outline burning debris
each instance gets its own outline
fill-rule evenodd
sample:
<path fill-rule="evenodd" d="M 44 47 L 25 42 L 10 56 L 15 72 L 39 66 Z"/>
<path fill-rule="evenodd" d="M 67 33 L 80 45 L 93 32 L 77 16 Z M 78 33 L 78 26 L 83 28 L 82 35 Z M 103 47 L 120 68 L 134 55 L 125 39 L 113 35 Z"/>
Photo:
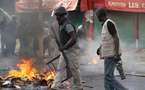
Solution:
<path fill-rule="evenodd" d="M 91 58 L 93 59 L 87 64 L 97 64 L 98 62 L 97 63 L 97 58 L 95 57 Z"/>
<path fill-rule="evenodd" d="M 99 57 L 97 56 L 93 56 L 92 58 L 91 56 L 91 60 L 87 63 L 90 65 L 91 63 L 91 65 L 95 65 L 99 63 Z"/>
<path fill-rule="evenodd" d="M 54 68 L 52 64 L 51 68 L 50 65 L 48 70 L 45 70 L 45 72 L 41 72 L 37 70 L 37 69 L 32 66 L 33 62 L 32 64 L 32 59 L 30 58 L 24 58 L 26 59 L 22 59 L 20 64 L 18 64 L 16 65 L 17 69 L 13 69 L 9 71 L 7 75 L 4 77 L 0 77 L 0 88 L 12 88 L 21 89 L 26 86 L 28 87 L 28 86 L 32 88 L 32 87 L 47 88 L 46 90 L 51 87 L 51 86 L 56 74 L 55 70 L 55 66 Z"/>

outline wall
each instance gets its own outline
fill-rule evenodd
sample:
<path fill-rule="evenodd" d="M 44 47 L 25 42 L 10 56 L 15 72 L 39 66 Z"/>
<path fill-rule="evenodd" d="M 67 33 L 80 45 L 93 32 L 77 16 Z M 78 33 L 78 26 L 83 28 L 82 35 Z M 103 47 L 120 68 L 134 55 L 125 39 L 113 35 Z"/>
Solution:
<path fill-rule="evenodd" d="M 110 15 L 111 16 L 113 20 L 115 20 L 118 27 L 118 29 L 121 40 L 122 43 L 121 43 L 123 47 L 131 48 L 135 48 L 136 46 L 136 23 L 137 13 L 133 13 L 117 12 L 111 12 Z M 139 14 L 138 12 L 139 16 L 139 48 L 145 48 L 145 26 L 144 24 L 145 20 L 144 22 L 145 18 L 145 14 Z"/>
<path fill-rule="evenodd" d="M 135 35 L 136 25 L 136 19 L 137 13 L 132 13 L 122 12 L 118 12 L 110 11 L 109 13 L 109 17 L 111 17 L 116 23 L 118 27 L 118 30 L 121 41 L 121 46 L 124 48 L 135 48 L 136 46 L 136 39 Z M 140 12 L 139 17 L 139 48 L 145 48 L 145 14 L 141 14 Z M 95 41 L 98 42 L 99 42 L 101 30 L 102 25 L 101 27 L 101 25 L 95 16 L 95 21 L 94 26 L 95 24 L 94 28 L 95 27 L 94 33 Z M 82 13 L 80 12 L 71 12 L 70 15 L 71 20 L 77 25 L 82 23 Z"/>

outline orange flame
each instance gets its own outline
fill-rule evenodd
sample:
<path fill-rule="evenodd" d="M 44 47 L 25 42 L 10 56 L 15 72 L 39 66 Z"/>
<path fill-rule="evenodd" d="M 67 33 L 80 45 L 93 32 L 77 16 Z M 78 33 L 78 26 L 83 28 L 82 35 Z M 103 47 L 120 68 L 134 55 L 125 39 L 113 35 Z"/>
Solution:
<path fill-rule="evenodd" d="M 36 78 L 39 74 L 38 70 L 37 69 L 32 67 L 32 59 L 30 58 L 28 59 L 22 59 L 22 62 L 21 63 L 16 65 L 17 66 L 19 70 L 10 70 L 8 73 L 8 77 L 13 77 L 26 78 L 30 80 L 33 80 L 34 76 Z M 52 79 L 54 79 L 56 74 L 55 70 L 49 70 L 49 72 L 48 70 L 46 74 L 45 74 L 43 79 L 47 80 Z"/>
<path fill-rule="evenodd" d="M 97 58 L 94 57 L 88 64 L 97 64 L 98 62 L 97 63 Z"/>
<path fill-rule="evenodd" d="M 45 77 L 43 78 L 46 80 L 54 79 L 56 75 L 56 74 L 55 70 L 51 70 L 47 72 Z"/>
<path fill-rule="evenodd" d="M 13 70 L 9 71 L 9 76 L 17 77 L 21 77 L 28 78 L 30 80 L 32 80 L 33 76 L 34 78 L 35 76 L 36 75 L 38 71 L 34 68 L 32 66 L 32 59 L 26 59 L 28 60 L 22 59 L 22 63 L 20 64 L 15 65 L 20 69 L 18 70 Z"/>

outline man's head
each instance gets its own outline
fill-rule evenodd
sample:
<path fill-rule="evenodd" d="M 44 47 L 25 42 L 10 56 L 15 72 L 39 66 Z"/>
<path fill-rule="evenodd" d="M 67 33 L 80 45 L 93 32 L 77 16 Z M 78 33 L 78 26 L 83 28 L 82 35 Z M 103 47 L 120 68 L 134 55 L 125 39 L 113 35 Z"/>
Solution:
<path fill-rule="evenodd" d="M 66 18 L 67 12 L 65 8 L 61 6 L 62 7 L 58 7 L 55 11 L 56 18 L 59 24 L 62 24 Z"/>
<path fill-rule="evenodd" d="M 106 20 L 107 16 L 107 11 L 105 10 L 106 9 L 100 8 L 96 10 L 96 15 L 98 19 L 100 22 L 104 22 Z"/>

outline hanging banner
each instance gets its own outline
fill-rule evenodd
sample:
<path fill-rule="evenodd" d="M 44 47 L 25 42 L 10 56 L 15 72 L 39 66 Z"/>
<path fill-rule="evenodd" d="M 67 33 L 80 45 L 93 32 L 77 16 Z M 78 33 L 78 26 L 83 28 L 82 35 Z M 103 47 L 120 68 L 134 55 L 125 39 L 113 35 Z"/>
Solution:
<path fill-rule="evenodd" d="M 81 0 L 80 8 L 82 12 L 93 9 L 93 5 L 92 0 Z"/>
<path fill-rule="evenodd" d="M 59 1 L 57 5 L 59 6 L 60 5 L 64 6 L 67 10 L 68 11 L 72 11 L 76 9 L 78 2 L 78 0 L 57 0 Z"/>
<path fill-rule="evenodd" d="M 105 0 L 94 0 L 94 7 L 97 8 L 95 7 L 100 7 L 104 8 L 105 6 Z"/>
<path fill-rule="evenodd" d="M 17 0 L 16 3 L 16 10 L 18 13 L 25 12 L 30 12 L 34 10 L 38 10 L 40 6 L 40 0 Z"/>
<path fill-rule="evenodd" d="M 67 10 L 68 11 L 72 11 L 76 9 L 78 2 L 78 0 L 17 0 L 16 3 L 16 11 L 19 13 L 24 12 L 28 12 L 40 10 L 40 9 L 46 11 L 51 11 L 56 8 L 60 6 L 64 6 Z"/>
<path fill-rule="evenodd" d="M 43 0 L 43 6 L 42 4 L 43 8 L 44 8 L 50 11 L 51 10 L 53 10 L 58 7 L 61 6 L 65 7 L 67 11 L 72 11 L 76 9 L 78 2 L 78 0 Z"/>
<path fill-rule="evenodd" d="M 124 11 L 131 12 L 145 12 L 145 0 L 106 0 L 105 3 L 105 7 L 110 10 Z"/>

